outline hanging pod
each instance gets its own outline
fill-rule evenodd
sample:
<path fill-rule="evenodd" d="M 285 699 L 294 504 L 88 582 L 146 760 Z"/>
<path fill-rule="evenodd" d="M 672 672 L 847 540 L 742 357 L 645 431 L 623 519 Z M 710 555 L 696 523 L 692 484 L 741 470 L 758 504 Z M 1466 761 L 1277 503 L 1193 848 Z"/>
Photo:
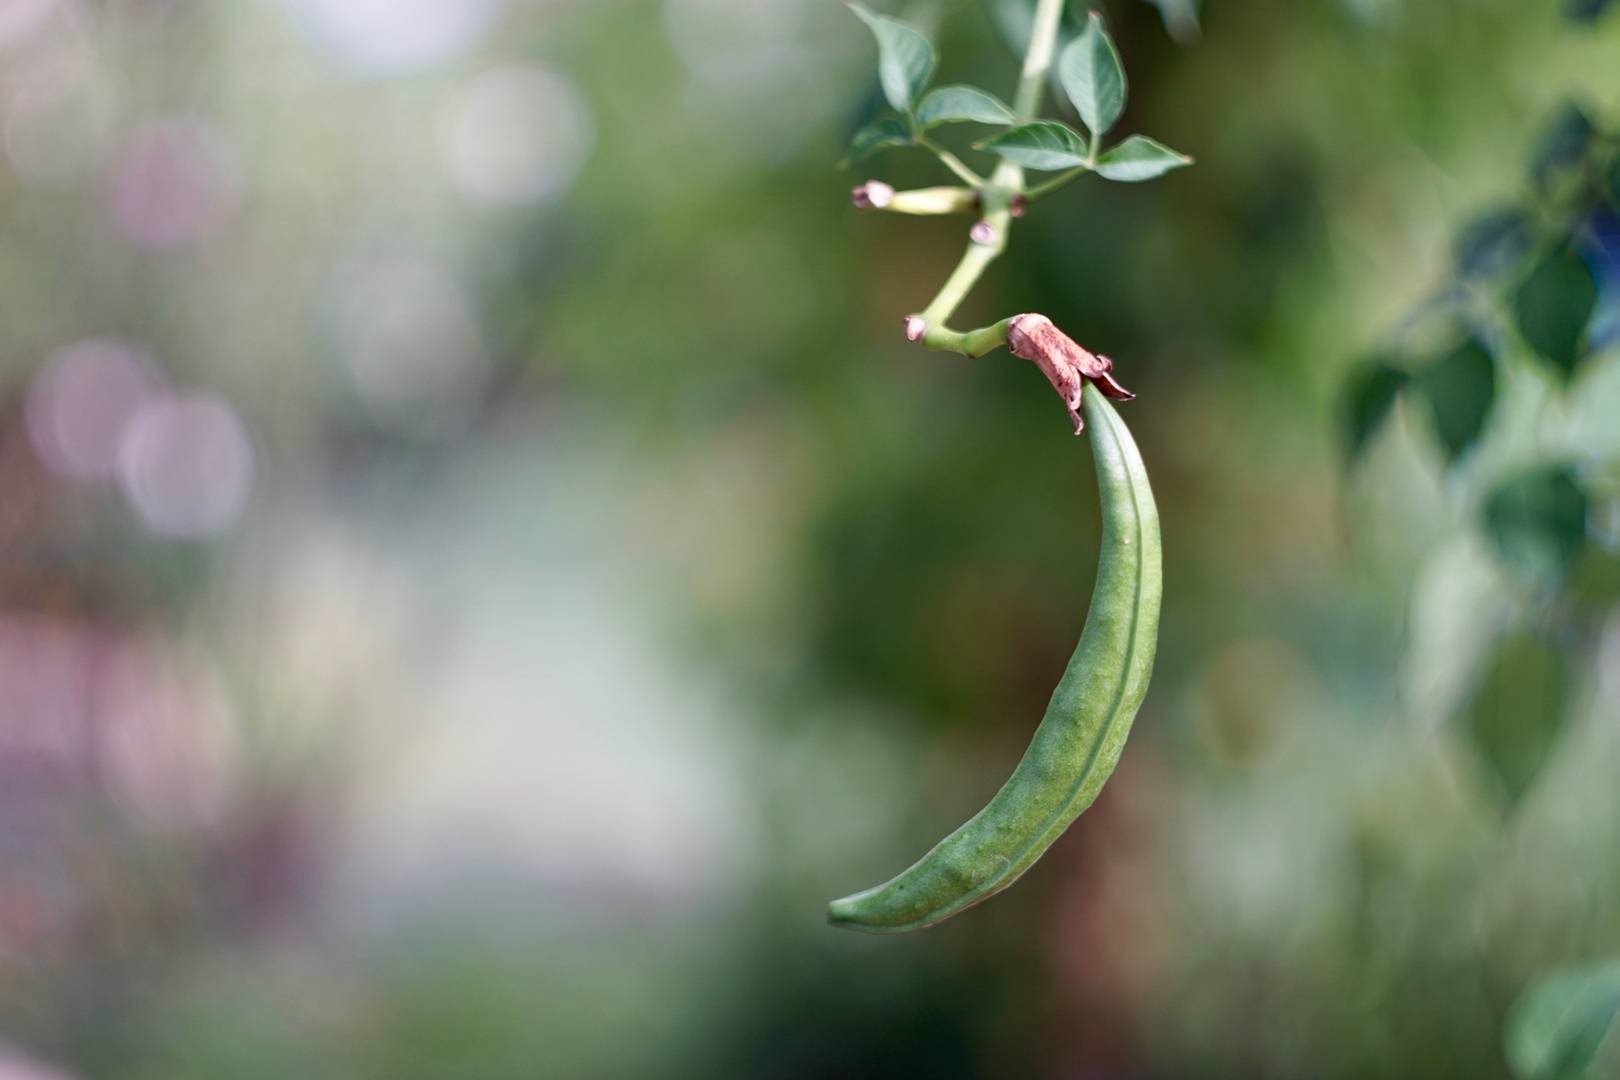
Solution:
<path fill-rule="evenodd" d="M 911 867 L 883 885 L 831 902 L 827 917 L 833 925 L 871 933 L 905 932 L 935 924 L 1013 884 L 1094 800 L 1117 763 L 1151 677 L 1163 590 L 1159 520 L 1145 468 L 1130 432 L 1103 394 L 1092 392 L 1082 399 L 1101 496 L 1102 540 L 1096 583 L 1082 636 L 1027 751 L 1009 779 L 986 807 Z"/>

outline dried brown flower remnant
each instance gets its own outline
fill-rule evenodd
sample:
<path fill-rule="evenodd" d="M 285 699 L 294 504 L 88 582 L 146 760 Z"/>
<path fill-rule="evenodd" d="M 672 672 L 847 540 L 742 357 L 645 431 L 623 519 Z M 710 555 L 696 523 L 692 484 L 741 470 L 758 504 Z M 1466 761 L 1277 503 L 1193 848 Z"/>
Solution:
<path fill-rule="evenodd" d="M 1107 357 L 1094 354 L 1080 346 L 1060 330 L 1044 315 L 1027 313 L 1013 317 L 1008 324 L 1007 338 L 1010 351 L 1017 357 L 1033 361 L 1047 377 L 1062 398 L 1075 424 L 1076 435 L 1084 429 L 1084 423 L 1081 411 L 1085 379 L 1092 379 L 1106 396 L 1127 401 L 1134 396 L 1111 377 L 1112 361 Z"/>

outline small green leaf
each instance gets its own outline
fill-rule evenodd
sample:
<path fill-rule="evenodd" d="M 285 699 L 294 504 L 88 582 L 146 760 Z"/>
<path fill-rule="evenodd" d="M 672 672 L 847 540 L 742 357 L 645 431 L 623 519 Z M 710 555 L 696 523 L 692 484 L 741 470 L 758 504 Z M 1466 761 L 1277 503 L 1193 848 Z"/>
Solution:
<path fill-rule="evenodd" d="M 1393 406 L 1400 391 L 1410 379 L 1406 372 L 1385 361 L 1374 361 L 1357 370 L 1347 382 L 1342 409 L 1347 462 L 1354 462 Z"/>
<path fill-rule="evenodd" d="M 1496 395 L 1495 367 L 1491 355 L 1477 342 L 1471 340 L 1431 364 L 1420 374 L 1420 382 L 1430 401 L 1436 434 L 1450 461 L 1456 461 L 1478 438 L 1484 427 Z"/>
<path fill-rule="evenodd" d="M 1477 752 L 1500 785 L 1509 807 L 1516 806 L 1533 784 L 1551 752 L 1562 726 L 1570 694 L 1569 671 L 1562 652 L 1551 642 L 1526 632 L 1510 634 L 1498 645 L 1466 713 L 1465 726 Z"/>
<path fill-rule="evenodd" d="M 1510 1010 L 1505 1023 L 1504 1054 L 1518 1080 L 1595 1080 L 1616 1075 L 1614 1035 L 1620 1022 L 1620 961 L 1560 968 L 1542 977 L 1519 997 Z"/>
<path fill-rule="evenodd" d="M 1127 90 L 1125 73 L 1116 48 L 1096 12 L 1092 12 L 1083 32 L 1063 50 L 1058 63 L 1058 73 L 1065 91 L 1079 113 L 1082 121 L 1094 135 L 1102 135 L 1114 125 L 1124 108 Z"/>
<path fill-rule="evenodd" d="M 1565 244 L 1550 254 L 1521 282 L 1514 296 L 1514 309 L 1521 335 L 1534 350 L 1555 365 L 1567 379 L 1572 373 L 1585 352 L 1585 333 L 1597 303 L 1598 287 L 1590 267 L 1573 247 Z"/>
<path fill-rule="evenodd" d="M 1013 127 L 975 145 L 977 149 L 991 150 L 1014 164 L 1039 170 L 1058 170 L 1087 164 L 1088 148 L 1085 138 L 1062 122 L 1046 120 Z"/>
<path fill-rule="evenodd" d="M 973 87 L 961 85 L 951 85 L 933 89 L 920 103 L 916 116 L 917 126 L 923 130 L 942 123 L 955 122 L 975 122 L 991 124 L 1012 124 L 1016 117 L 1006 105 L 992 95 Z"/>
<path fill-rule="evenodd" d="M 880 55 L 880 80 L 886 99 L 898 111 L 908 113 L 931 79 L 937 64 L 937 56 L 931 42 L 922 32 L 902 21 L 874 13 L 858 3 L 849 3 L 850 7 L 871 29 L 878 43 Z"/>
<path fill-rule="evenodd" d="M 1173 169 L 1192 164 L 1193 160 L 1145 136 L 1134 135 L 1101 155 L 1096 168 L 1097 173 L 1107 179 L 1125 182 L 1138 182 L 1156 178 Z"/>
<path fill-rule="evenodd" d="M 913 139 L 903 120 L 894 116 L 881 116 L 861 128 L 852 138 L 847 162 L 858 162 L 883 149 L 892 147 L 913 145 Z"/>
<path fill-rule="evenodd" d="M 1497 486 L 1483 504 L 1484 527 L 1505 564 L 1533 584 L 1545 588 L 1561 584 L 1583 548 L 1587 530 L 1588 498 L 1567 466 L 1540 467 L 1511 477 Z"/>

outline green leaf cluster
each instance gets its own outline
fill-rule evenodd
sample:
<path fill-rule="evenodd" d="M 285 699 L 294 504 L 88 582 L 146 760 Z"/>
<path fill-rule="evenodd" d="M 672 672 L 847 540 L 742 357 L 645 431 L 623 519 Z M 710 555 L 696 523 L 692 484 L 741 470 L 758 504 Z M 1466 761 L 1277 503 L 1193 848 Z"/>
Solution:
<path fill-rule="evenodd" d="M 1471 748 L 1486 781 L 1510 811 L 1532 789 L 1562 731 L 1590 629 L 1584 624 L 1586 605 L 1609 589 L 1620 561 L 1599 542 L 1601 508 L 1615 499 L 1614 476 L 1547 433 L 1525 440 L 1526 409 L 1559 406 L 1581 391 L 1583 366 L 1601 343 L 1592 339 L 1601 290 L 1589 256 L 1594 246 L 1593 225 L 1620 213 L 1620 193 L 1612 182 L 1620 163 L 1620 132 L 1606 131 L 1573 106 L 1555 113 L 1529 162 L 1525 196 L 1519 204 L 1484 213 L 1461 229 L 1450 278 L 1417 315 L 1449 328 L 1450 340 L 1441 348 L 1386 348 L 1353 367 L 1339 404 L 1346 461 L 1354 465 L 1399 402 L 1408 402 L 1407 417 L 1424 426 L 1476 533 L 1492 555 L 1514 600 L 1506 625 L 1485 637 L 1466 700 L 1453 714 L 1457 732 Z M 1520 1076 L 1556 1078 L 1592 1076 L 1568 1054 L 1580 1039 L 1542 1015 L 1515 1034 Z M 1485 454 L 1477 449 L 1492 438 L 1493 424 L 1503 429 Z M 1539 387 L 1537 394 L 1512 406 L 1527 387 Z"/>
<path fill-rule="evenodd" d="M 872 31 L 879 49 L 879 86 L 892 112 L 877 117 L 855 132 L 848 159 L 856 162 L 886 148 L 917 145 L 947 155 L 931 144 L 926 133 L 942 124 L 979 123 L 1003 129 L 973 145 L 1021 167 L 1044 171 L 1094 172 L 1106 179 L 1123 182 L 1146 181 L 1191 163 L 1192 159 L 1144 135 L 1131 135 L 1105 151 L 1101 139 L 1118 122 L 1126 106 L 1128 83 L 1117 48 L 1095 11 L 1060 53 L 1056 67 L 1059 80 L 1090 137 L 1055 119 L 1032 119 L 1020 124 L 1012 109 L 989 91 L 963 84 L 928 88 L 937 68 L 937 53 L 927 35 L 913 25 L 851 2 L 850 8 Z M 1025 38 L 1029 31 L 1017 18 L 1021 6 L 1009 1 L 992 10 L 1008 34 L 1022 25 Z M 1183 0 L 1165 18 L 1196 26 L 1196 12 Z"/>
<path fill-rule="evenodd" d="M 1352 463 L 1364 449 L 1404 390 L 1421 397 L 1432 420 L 1432 431 L 1447 461 L 1454 464 L 1474 446 L 1483 432 L 1498 393 L 1495 363 L 1490 352 L 1472 337 L 1429 362 L 1413 365 L 1383 356 L 1360 364 L 1347 382 L 1341 412 L 1347 456 Z"/>
<path fill-rule="evenodd" d="M 1128 83 L 1117 48 L 1095 11 L 1091 13 L 1083 31 L 1061 51 L 1057 65 L 1059 80 L 1090 135 L 1089 139 L 1067 125 L 1055 120 L 1041 120 L 1013 127 L 975 145 L 994 151 L 1007 160 L 1027 168 L 1048 171 L 1069 169 L 1094 171 L 1107 179 L 1125 182 L 1150 180 L 1193 160 L 1144 135 L 1132 135 L 1107 151 L 1099 152 L 1102 137 L 1118 122 L 1127 101 Z"/>
<path fill-rule="evenodd" d="M 942 124 L 969 122 L 1006 126 L 1014 122 L 1014 112 L 993 94 L 970 85 L 947 85 L 928 90 L 938 65 L 937 51 L 928 36 L 918 28 L 902 20 L 872 12 L 857 2 L 847 5 L 871 29 L 879 49 L 879 86 L 893 113 L 878 116 L 859 129 L 852 138 L 848 161 L 860 161 L 880 150 L 898 146 L 917 146 L 926 131 Z"/>
<path fill-rule="evenodd" d="M 1505 364 L 1508 357 L 1531 356 L 1558 385 L 1567 386 L 1593 351 L 1592 326 L 1600 298 L 1599 283 L 1585 252 L 1594 215 L 1620 211 L 1620 133 L 1598 129 L 1580 108 L 1570 105 L 1557 112 L 1531 159 L 1525 204 L 1490 210 L 1463 227 L 1456 247 L 1452 278 L 1440 295 L 1447 316 L 1474 329 L 1472 343 L 1425 365 L 1379 355 L 1356 366 L 1345 386 L 1344 439 L 1352 461 L 1359 454 L 1400 393 L 1410 387 L 1427 398 L 1434 420 L 1434 432 L 1447 461 L 1456 462 L 1480 439 L 1496 389 L 1491 360 Z"/>

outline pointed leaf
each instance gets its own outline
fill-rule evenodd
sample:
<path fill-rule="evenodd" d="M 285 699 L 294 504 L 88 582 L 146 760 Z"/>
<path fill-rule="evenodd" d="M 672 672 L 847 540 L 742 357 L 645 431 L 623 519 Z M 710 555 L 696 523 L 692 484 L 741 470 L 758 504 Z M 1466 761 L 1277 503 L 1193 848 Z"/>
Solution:
<path fill-rule="evenodd" d="M 1521 334 L 1529 345 L 1558 368 L 1567 379 L 1585 353 L 1584 335 L 1597 303 L 1598 289 L 1593 273 L 1580 254 L 1567 244 L 1547 256 L 1520 285 L 1514 296 L 1514 308 Z"/>
<path fill-rule="evenodd" d="M 919 128 L 926 129 L 941 123 L 956 122 L 973 122 L 1009 125 L 1015 121 L 1014 114 L 1005 104 L 992 95 L 973 87 L 961 85 L 950 85 L 934 89 L 923 99 L 917 110 L 916 121 Z"/>
<path fill-rule="evenodd" d="M 1493 540 L 1504 563 L 1533 584 L 1551 588 L 1561 583 L 1581 552 L 1586 536 L 1589 501 L 1568 466 L 1541 467 L 1512 477 L 1498 485 L 1483 504 L 1485 532 Z"/>
<path fill-rule="evenodd" d="M 1193 160 L 1145 136 L 1133 135 L 1101 156 L 1096 167 L 1097 173 L 1107 179 L 1124 182 L 1138 182 L 1156 178 L 1173 169 L 1192 164 Z"/>
<path fill-rule="evenodd" d="M 913 144 L 913 139 L 903 120 L 894 116 L 881 116 L 861 128 L 852 138 L 847 162 L 858 162 L 883 149 L 898 146 L 908 146 Z"/>
<path fill-rule="evenodd" d="M 1421 373 L 1420 382 L 1430 401 L 1436 434 L 1449 460 L 1454 462 L 1477 440 L 1485 424 L 1496 395 L 1495 367 L 1491 356 L 1478 342 L 1470 341 L 1435 361 Z"/>
<path fill-rule="evenodd" d="M 931 42 L 921 31 L 902 21 L 874 13 L 857 3 L 849 3 L 850 7 L 871 29 L 877 41 L 880 55 L 880 80 L 886 99 L 899 112 L 909 112 L 931 79 L 937 64 L 937 57 Z"/>
<path fill-rule="evenodd" d="M 1118 119 L 1125 104 L 1127 89 L 1125 73 L 1116 48 L 1096 13 L 1092 12 L 1082 33 L 1062 51 L 1057 68 L 1063 87 L 1087 128 L 1095 135 L 1104 134 Z"/>
<path fill-rule="evenodd" d="M 1545 763 L 1562 728 L 1570 693 L 1570 674 L 1563 654 L 1553 643 L 1532 634 L 1521 632 L 1509 635 L 1499 645 L 1480 682 L 1465 719 L 1465 727 L 1478 753 L 1499 783 L 1510 807 L 1516 805 L 1530 789 Z"/>
<path fill-rule="evenodd" d="M 1347 461 L 1353 463 L 1393 406 L 1400 391 L 1410 379 L 1407 373 L 1385 361 L 1373 361 L 1354 373 L 1347 383 L 1342 409 Z"/>
<path fill-rule="evenodd" d="M 1586 1080 L 1593 1077 L 1614 1075 L 1613 1049 L 1605 1056 L 1604 1045 L 1620 1027 L 1620 961 L 1566 967 L 1546 974 L 1522 994 L 1511 1008 L 1505 1022 L 1504 1051 L 1509 1065 L 1518 1080 Z"/>
<path fill-rule="evenodd" d="M 991 150 L 1013 164 L 1040 170 L 1056 170 L 1073 168 L 1087 163 L 1088 145 L 1080 134 L 1059 121 L 1038 121 L 1011 128 L 975 145 L 977 149 Z"/>

